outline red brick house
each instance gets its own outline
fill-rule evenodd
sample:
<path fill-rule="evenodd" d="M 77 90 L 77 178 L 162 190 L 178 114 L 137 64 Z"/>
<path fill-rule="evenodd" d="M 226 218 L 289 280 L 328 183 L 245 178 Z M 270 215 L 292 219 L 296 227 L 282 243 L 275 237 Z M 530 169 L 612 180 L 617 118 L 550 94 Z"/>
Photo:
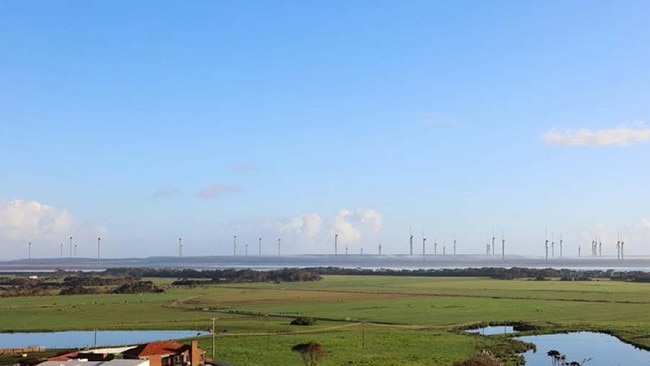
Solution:
<path fill-rule="evenodd" d="M 150 366 L 205 366 L 205 351 L 199 348 L 195 339 L 190 345 L 183 344 L 175 341 L 158 341 L 147 343 L 125 351 L 122 354 L 124 359 L 136 359 L 149 360 Z"/>

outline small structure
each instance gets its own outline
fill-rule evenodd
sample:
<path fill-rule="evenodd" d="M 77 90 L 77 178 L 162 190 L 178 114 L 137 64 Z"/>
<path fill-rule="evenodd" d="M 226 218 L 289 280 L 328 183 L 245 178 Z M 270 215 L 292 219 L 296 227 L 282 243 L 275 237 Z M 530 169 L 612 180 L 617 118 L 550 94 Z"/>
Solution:
<path fill-rule="evenodd" d="M 72 359 L 64 361 L 46 361 L 38 364 L 38 366 L 150 366 L 149 360 L 120 359 L 116 359 L 105 361 L 90 361 L 86 359 Z"/>
<path fill-rule="evenodd" d="M 175 341 L 157 341 L 143 344 L 123 352 L 122 355 L 124 359 L 132 359 L 149 360 L 149 366 L 205 366 L 205 351 L 199 348 L 196 340 L 193 340 L 190 345 L 183 344 Z"/>

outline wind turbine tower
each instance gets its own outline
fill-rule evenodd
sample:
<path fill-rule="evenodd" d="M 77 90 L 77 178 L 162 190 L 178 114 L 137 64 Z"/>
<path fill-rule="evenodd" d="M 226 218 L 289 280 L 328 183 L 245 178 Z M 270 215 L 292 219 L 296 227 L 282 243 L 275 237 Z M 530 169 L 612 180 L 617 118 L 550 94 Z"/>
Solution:
<path fill-rule="evenodd" d="M 381 256 L 382 252 L 382 246 L 380 242 L 378 245 L 378 255 Z"/>
<path fill-rule="evenodd" d="M 73 255 L 73 236 L 70 236 L 69 239 L 70 242 L 69 247 L 69 253 L 70 251 L 69 255 L 71 259 Z"/>
<path fill-rule="evenodd" d="M 335 233 L 334 238 L 334 246 L 335 256 L 338 255 L 338 238 L 339 234 L 337 233 Z"/>
<path fill-rule="evenodd" d="M 603 241 L 599 240 L 599 256 L 602 256 L 602 242 Z"/>
<path fill-rule="evenodd" d="M 60 246 L 60 258 L 63 258 L 63 244 L 61 241 Z"/>
<path fill-rule="evenodd" d="M 410 244 L 410 252 L 409 252 L 412 257 L 413 254 L 413 241 L 414 237 L 412 233 L 412 229 L 410 229 L 409 246 Z"/>
<path fill-rule="evenodd" d="M 98 261 L 101 261 L 101 237 L 98 237 L 97 253 Z"/>
<path fill-rule="evenodd" d="M 281 254 L 281 238 L 278 238 L 278 256 L 282 255 Z"/>
<path fill-rule="evenodd" d="M 495 240 L 494 231 L 493 229 L 493 234 L 491 244 L 492 251 L 492 255 L 496 254 L 495 253 Z"/>
<path fill-rule="evenodd" d="M 424 259 L 426 256 L 426 239 L 427 241 L 426 237 L 423 237 L 422 242 L 422 255 Z"/>
<path fill-rule="evenodd" d="M 179 258 L 182 257 L 182 250 L 183 246 L 182 241 L 182 237 L 179 237 L 178 243 L 179 242 L 178 248 L 179 252 L 178 251 Z"/>
<path fill-rule="evenodd" d="M 237 235 L 233 235 L 233 256 L 236 256 L 237 240 Z"/>
<path fill-rule="evenodd" d="M 502 238 L 501 242 L 502 246 L 502 260 L 505 260 L 505 237 L 503 231 L 502 233 Z"/>
<path fill-rule="evenodd" d="M 262 251 L 261 247 L 262 239 L 260 236 L 258 239 L 258 255 L 261 256 L 261 249 Z"/>
<path fill-rule="evenodd" d="M 245 246 L 245 256 L 249 255 L 248 254 L 248 243 L 246 243 Z"/>
<path fill-rule="evenodd" d="M 31 259 L 31 250 L 32 244 L 30 241 L 28 244 L 28 259 Z"/>
<path fill-rule="evenodd" d="M 625 245 L 625 241 L 624 243 L 623 238 L 621 235 L 621 260 L 623 260 L 623 248 Z"/>
<path fill-rule="evenodd" d="M 454 235 L 453 244 L 453 254 L 456 255 L 456 239 Z"/>
<path fill-rule="evenodd" d="M 563 255 L 563 236 L 561 232 L 560 237 L 559 244 L 560 256 L 561 259 Z"/>
<path fill-rule="evenodd" d="M 545 259 L 548 260 L 549 241 L 547 237 L 545 240 Z"/>
<path fill-rule="evenodd" d="M 554 249 L 555 241 L 553 240 L 553 236 L 554 236 L 552 233 L 551 238 L 552 238 L 551 245 L 551 257 L 554 258 Z"/>

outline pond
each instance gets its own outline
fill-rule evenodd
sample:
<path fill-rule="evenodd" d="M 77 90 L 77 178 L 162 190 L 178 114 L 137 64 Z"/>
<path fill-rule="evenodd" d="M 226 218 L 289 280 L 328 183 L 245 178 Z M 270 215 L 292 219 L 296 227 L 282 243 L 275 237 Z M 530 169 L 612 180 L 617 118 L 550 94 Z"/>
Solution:
<path fill-rule="evenodd" d="M 469 329 L 465 332 L 479 334 L 489 336 L 487 335 L 506 334 L 510 334 L 514 333 L 514 326 L 488 326 L 481 328 L 473 329 Z"/>
<path fill-rule="evenodd" d="M 636 348 L 621 341 L 617 338 L 603 333 L 582 332 L 575 333 L 542 335 L 517 337 L 517 339 L 536 344 L 537 352 L 529 351 L 524 354 L 527 366 L 547 366 L 552 364 L 552 360 L 546 353 L 551 350 L 556 350 L 565 355 L 567 362 L 575 361 L 581 363 L 586 359 L 585 366 L 649 365 L 650 365 L 650 352 Z"/>
<path fill-rule="evenodd" d="M 53 332 L 30 332 L 0 333 L 0 347 L 5 348 L 17 348 L 31 346 L 40 346 L 46 348 L 79 348 L 129 345 L 149 342 L 156 340 L 164 340 L 186 338 L 194 337 L 198 335 L 208 334 L 209 333 L 186 330 L 176 331 L 160 330 L 138 331 L 110 331 L 101 330 L 97 331 L 75 331 Z"/>

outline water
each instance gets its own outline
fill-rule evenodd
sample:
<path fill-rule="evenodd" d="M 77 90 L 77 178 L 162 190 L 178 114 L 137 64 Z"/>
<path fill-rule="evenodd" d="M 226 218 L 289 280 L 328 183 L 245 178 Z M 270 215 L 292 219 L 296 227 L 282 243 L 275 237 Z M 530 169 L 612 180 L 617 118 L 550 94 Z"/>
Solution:
<path fill-rule="evenodd" d="M 489 335 L 505 334 L 509 334 L 514 333 L 514 327 L 512 326 L 488 326 L 483 328 L 471 329 L 467 330 L 468 333 L 475 333 L 488 336 Z"/>
<path fill-rule="evenodd" d="M 527 366 L 547 366 L 552 364 L 551 358 L 546 354 L 550 350 L 556 350 L 565 355 L 567 362 L 577 361 L 581 363 L 585 360 L 592 358 L 584 365 L 589 366 L 607 366 L 650 365 L 650 352 L 636 348 L 619 340 L 615 337 L 603 333 L 583 332 L 575 333 L 542 335 L 517 337 L 523 341 L 534 343 L 537 347 L 537 352 L 529 351 L 524 354 Z"/>
<path fill-rule="evenodd" d="M 95 346 L 95 336 L 95 331 L 67 331 L 63 332 L 56 332 L 0 333 L 0 348 L 17 348 L 31 346 L 39 346 L 47 348 L 83 348 Z M 156 340 L 164 340 L 186 338 L 194 337 L 200 334 L 208 334 L 189 330 L 179 331 L 154 330 L 152 331 L 96 331 L 97 342 L 96 346 L 116 346 L 144 343 Z"/>

